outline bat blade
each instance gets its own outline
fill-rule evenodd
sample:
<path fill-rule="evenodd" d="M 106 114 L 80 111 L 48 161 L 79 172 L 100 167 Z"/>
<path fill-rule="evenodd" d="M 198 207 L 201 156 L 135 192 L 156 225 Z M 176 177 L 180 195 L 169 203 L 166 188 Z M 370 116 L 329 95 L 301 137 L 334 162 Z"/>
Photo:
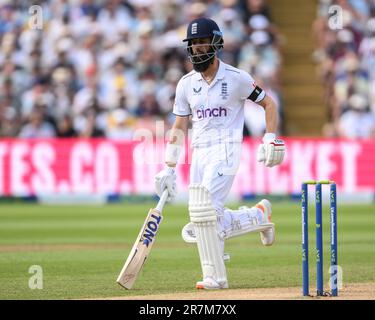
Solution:
<path fill-rule="evenodd" d="M 160 225 L 163 217 L 161 213 L 155 209 L 150 209 L 145 221 L 127 259 L 116 281 L 123 287 L 127 289 L 131 289 L 139 275 L 141 271 L 143 266 L 149 255 L 153 245 Z"/>

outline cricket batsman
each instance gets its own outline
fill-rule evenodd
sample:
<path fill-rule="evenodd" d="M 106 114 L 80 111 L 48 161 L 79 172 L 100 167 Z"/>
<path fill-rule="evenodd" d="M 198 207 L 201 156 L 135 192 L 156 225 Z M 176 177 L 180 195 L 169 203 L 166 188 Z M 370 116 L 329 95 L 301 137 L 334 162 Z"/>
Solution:
<path fill-rule="evenodd" d="M 165 158 L 166 167 L 155 176 L 156 193 L 160 196 L 166 188 L 171 201 L 176 195 L 176 167 L 191 116 L 192 124 L 192 144 L 193 152 L 190 170 L 189 205 L 190 222 L 181 230 L 184 241 L 197 243 L 203 278 L 195 284 L 197 289 L 223 289 L 228 288 L 226 269 L 224 262 L 228 256 L 224 253 L 224 240 L 252 232 L 259 232 L 262 243 L 266 246 L 273 244 L 275 237 L 275 227 L 271 220 L 271 204 L 265 198 L 253 207 L 241 207 L 237 210 L 232 210 L 223 206 L 230 190 L 239 165 L 243 138 L 244 114 L 244 103 L 247 98 L 265 108 L 266 132 L 257 151 L 257 160 L 269 168 L 279 164 L 283 161 L 285 150 L 284 142 L 276 137 L 278 122 L 278 113 L 274 101 L 259 87 L 248 73 L 226 64 L 216 56 L 223 47 L 224 43 L 222 34 L 218 26 L 213 20 L 206 18 L 199 18 L 189 22 L 186 39 L 188 55 L 194 70 L 182 77 L 177 85 L 173 112 L 176 116 L 169 140 L 166 145 Z"/>

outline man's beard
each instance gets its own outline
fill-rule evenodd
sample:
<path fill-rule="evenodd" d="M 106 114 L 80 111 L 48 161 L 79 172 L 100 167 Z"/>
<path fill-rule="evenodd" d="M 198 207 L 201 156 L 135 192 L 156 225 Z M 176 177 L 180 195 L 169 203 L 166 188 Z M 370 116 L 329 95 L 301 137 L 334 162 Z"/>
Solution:
<path fill-rule="evenodd" d="M 193 69 L 197 72 L 205 72 L 208 68 L 213 62 L 214 60 L 214 56 L 211 56 L 213 57 L 204 62 L 200 63 L 193 63 Z"/>

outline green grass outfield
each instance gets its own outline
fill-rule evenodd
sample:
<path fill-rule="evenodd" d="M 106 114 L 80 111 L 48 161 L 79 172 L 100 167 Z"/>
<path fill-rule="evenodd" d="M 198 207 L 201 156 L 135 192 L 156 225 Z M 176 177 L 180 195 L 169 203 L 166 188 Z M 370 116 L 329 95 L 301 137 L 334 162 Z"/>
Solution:
<path fill-rule="evenodd" d="M 195 292 L 195 282 L 200 279 L 200 267 L 196 246 L 184 243 L 180 236 L 181 229 L 188 220 L 187 207 L 167 205 L 164 214 L 164 219 L 150 257 L 133 289 L 129 291 L 122 288 L 115 282 L 151 205 L 147 203 L 143 205 L 116 204 L 97 207 L 43 206 L 32 204 L 0 204 L 0 299 L 66 299 L 140 295 L 180 292 Z M 231 288 L 301 287 L 301 211 L 299 202 L 273 202 L 273 220 L 276 224 L 276 243 L 271 247 L 263 247 L 257 234 L 250 234 L 229 240 L 226 245 L 226 252 L 231 253 L 231 261 L 226 265 Z M 375 205 L 341 205 L 338 209 L 338 260 L 343 272 L 343 283 L 375 282 Z M 324 207 L 324 256 L 325 286 L 328 282 L 329 254 L 329 219 L 328 208 Z M 28 271 L 31 265 L 40 265 L 43 270 L 43 289 L 30 289 L 28 285 L 31 275 Z M 315 238 L 314 219 L 314 209 L 310 206 L 310 258 L 311 284 L 315 279 L 314 242 Z"/>

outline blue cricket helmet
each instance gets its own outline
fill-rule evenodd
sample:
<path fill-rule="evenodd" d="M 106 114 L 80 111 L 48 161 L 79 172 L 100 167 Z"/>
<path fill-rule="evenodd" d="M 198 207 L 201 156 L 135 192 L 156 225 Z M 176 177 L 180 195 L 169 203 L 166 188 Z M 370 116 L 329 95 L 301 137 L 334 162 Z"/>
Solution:
<path fill-rule="evenodd" d="M 194 39 L 201 38 L 214 37 L 214 35 L 218 36 L 222 38 L 222 33 L 214 20 L 207 18 L 197 18 L 190 22 L 187 29 L 187 35 L 185 39 L 183 41 L 185 42 Z"/>
<path fill-rule="evenodd" d="M 187 49 L 189 58 L 191 62 L 195 65 L 204 63 L 212 60 L 216 53 L 220 51 L 223 47 L 224 42 L 222 33 L 216 22 L 211 19 L 202 17 L 203 18 L 197 18 L 190 22 L 187 28 L 187 34 L 185 39 L 183 39 L 183 42 L 188 42 Z M 192 48 L 192 42 L 191 40 L 201 38 L 211 38 L 210 48 L 210 52 L 203 54 L 194 54 Z"/>

